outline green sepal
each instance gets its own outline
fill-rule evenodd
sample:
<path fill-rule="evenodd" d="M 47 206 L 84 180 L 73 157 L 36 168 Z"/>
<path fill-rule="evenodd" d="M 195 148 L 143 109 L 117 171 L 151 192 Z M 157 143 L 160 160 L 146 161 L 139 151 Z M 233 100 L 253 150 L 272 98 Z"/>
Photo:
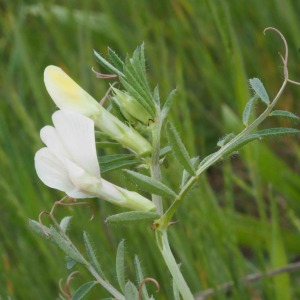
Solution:
<path fill-rule="evenodd" d="M 286 118 L 291 120 L 292 121 L 298 122 L 300 121 L 300 117 L 299 117 L 296 115 L 290 112 L 282 110 L 275 110 L 271 112 L 269 116 L 273 116 Z"/>
<path fill-rule="evenodd" d="M 88 294 L 88 292 L 99 282 L 95 281 L 91 281 L 82 285 L 76 290 L 72 296 L 72 300 L 79 300 L 83 299 L 84 296 Z"/>
<path fill-rule="evenodd" d="M 130 281 L 128 281 L 125 286 L 124 295 L 125 293 L 125 300 L 138 300 L 139 294 L 138 296 L 138 291 L 134 284 Z"/>
<path fill-rule="evenodd" d="M 254 78 L 249 80 L 251 86 L 255 92 L 265 104 L 269 105 L 270 104 L 270 100 L 268 95 L 266 91 L 262 82 L 257 78 Z"/>
<path fill-rule="evenodd" d="M 125 289 L 126 280 L 125 269 L 125 241 L 124 239 L 119 243 L 116 256 L 116 272 L 118 283 L 123 293 Z"/>
<path fill-rule="evenodd" d="M 135 184 L 136 184 L 138 188 L 144 191 L 157 195 L 168 197 L 175 197 L 177 196 L 175 192 L 161 182 L 148 176 L 135 172 L 131 170 L 122 170 L 128 174 L 129 176 L 129 180 L 130 180 Z"/>
<path fill-rule="evenodd" d="M 185 147 L 178 133 L 173 125 L 169 122 L 167 125 L 167 134 L 170 146 L 174 155 L 178 161 L 184 168 L 184 169 L 190 173 L 190 174 L 195 175 L 195 170 L 191 162 L 191 159 L 186 148 Z"/>
<path fill-rule="evenodd" d="M 95 252 L 91 243 L 89 236 L 87 232 L 83 232 L 83 236 L 84 244 L 89 261 L 94 268 L 100 276 L 104 279 L 106 278 L 98 260 Z"/>
<path fill-rule="evenodd" d="M 116 225 L 132 225 L 151 222 L 159 218 L 161 216 L 154 212 L 136 211 L 128 211 L 130 212 L 125 212 L 118 214 L 110 216 L 105 220 L 106 223 Z"/>

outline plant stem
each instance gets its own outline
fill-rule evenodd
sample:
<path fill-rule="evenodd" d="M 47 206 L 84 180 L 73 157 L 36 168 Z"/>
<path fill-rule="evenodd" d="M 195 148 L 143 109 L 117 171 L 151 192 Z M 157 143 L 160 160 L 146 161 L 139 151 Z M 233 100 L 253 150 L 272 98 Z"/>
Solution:
<path fill-rule="evenodd" d="M 276 96 L 273 100 L 268 106 L 263 113 L 240 133 L 207 159 L 206 162 L 201 165 L 196 172 L 196 175 L 192 176 L 186 183 L 182 188 L 178 195 L 172 204 L 162 217 L 159 223 L 161 229 L 167 228 L 168 225 L 181 202 L 187 193 L 195 183 L 198 179 L 201 174 L 212 165 L 222 158 L 224 153 L 232 146 L 238 141 L 243 138 L 249 134 L 260 124 L 266 119 L 278 101 L 284 90 L 288 81 L 286 78 Z"/>
<path fill-rule="evenodd" d="M 156 233 L 156 237 L 158 246 L 161 253 L 168 268 L 184 300 L 194 300 L 194 297 L 189 288 L 185 280 L 175 259 L 170 248 L 167 233 L 167 229 L 163 229 L 165 230 L 157 230 Z"/>
<path fill-rule="evenodd" d="M 151 177 L 159 181 L 161 181 L 161 172 L 159 163 L 160 153 L 160 148 L 161 128 L 161 121 L 159 116 L 158 116 L 153 126 L 152 133 L 152 143 L 153 151 L 150 171 L 151 169 Z M 161 196 L 156 195 L 152 194 L 152 201 L 153 201 L 157 208 L 157 213 L 160 215 L 164 214 L 163 213 L 163 209 Z"/>
<path fill-rule="evenodd" d="M 55 226 L 65 240 L 67 240 L 70 245 L 77 253 L 82 259 L 84 265 L 88 270 L 94 277 L 100 285 L 104 288 L 112 295 L 118 300 L 125 300 L 125 297 L 117 290 L 107 281 L 102 278 L 94 268 L 83 256 L 68 236 L 61 228 L 59 224 L 53 215 L 49 214 Z"/>

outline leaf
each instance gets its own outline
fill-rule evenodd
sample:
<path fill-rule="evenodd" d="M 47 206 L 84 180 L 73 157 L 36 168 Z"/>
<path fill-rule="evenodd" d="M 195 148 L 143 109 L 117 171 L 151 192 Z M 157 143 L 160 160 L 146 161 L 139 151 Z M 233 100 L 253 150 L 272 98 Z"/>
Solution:
<path fill-rule="evenodd" d="M 282 110 L 274 110 L 276 111 L 272 111 L 269 116 L 276 116 L 285 118 L 289 119 L 293 121 L 299 122 L 300 121 L 300 117 L 299 117 L 296 115 L 290 112 Z"/>
<path fill-rule="evenodd" d="M 91 281 L 89 282 L 88 282 L 79 287 L 75 292 L 72 297 L 72 300 L 78 300 L 83 299 L 84 296 L 88 294 L 88 293 L 97 283 L 97 281 Z"/>
<path fill-rule="evenodd" d="M 139 160 L 123 160 L 121 161 L 117 161 L 107 164 L 101 165 L 100 163 L 101 169 L 100 167 L 101 174 L 102 174 L 114 171 L 119 169 L 123 169 L 129 167 L 134 166 L 141 163 L 141 161 Z"/>
<path fill-rule="evenodd" d="M 258 131 L 253 134 L 251 134 L 241 139 L 232 145 L 224 152 L 224 156 L 226 156 L 239 149 L 246 144 L 254 140 L 260 140 L 264 138 L 276 137 L 286 135 L 295 135 L 300 134 L 300 130 L 292 128 L 269 128 L 271 129 L 266 129 Z"/>
<path fill-rule="evenodd" d="M 108 223 L 116 225 L 133 225 L 139 223 L 147 223 L 151 222 L 160 217 L 161 216 L 156 213 L 152 212 L 138 211 L 129 211 L 131 212 L 126 212 L 110 216 L 104 221 Z"/>
<path fill-rule="evenodd" d="M 47 227 L 34 220 L 32 220 L 30 219 L 28 223 L 29 227 L 39 236 L 46 240 L 50 241 L 52 240 L 50 232 L 50 229 Z"/>
<path fill-rule="evenodd" d="M 60 227 L 63 232 L 66 233 L 67 230 L 70 224 L 70 222 L 72 218 L 72 216 L 67 216 L 63 218 L 60 223 Z"/>
<path fill-rule="evenodd" d="M 262 82 L 257 78 L 254 78 L 249 80 L 251 86 L 254 90 L 255 92 L 265 104 L 269 105 L 270 104 L 270 100 L 268 95 L 266 91 Z"/>
<path fill-rule="evenodd" d="M 83 236 L 85 248 L 89 259 L 89 261 L 94 268 L 100 276 L 104 279 L 106 278 L 98 260 L 96 254 L 90 241 L 89 236 L 87 232 L 83 232 Z"/>
<path fill-rule="evenodd" d="M 243 124 L 246 126 L 248 126 L 251 114 L 253 113 L 255 106 L 256 103 L 258 99 L 257 95 L 256 95 L 250 99 L 247 103 L 244 110 L 243 115 Z"/>
<path fill-rule="evenodd" d="M 110 60 L 112 63 L 119 71 L 123 70 L 124 63 L 119 57 L 116 53 L 115 51 L 110 48 L 108 48 L 108 53 Z"/>
<path fill-rule="evenodd" d="M 123 160 L 125 160 L 129 158 L 132 158 L 136 155 L 132 154 L 117 154 L 115 155 L 108 155 L 99 157 L 99 160 L 100 164 L 107 164 L 118 161 Z"/>
<path fill-rule="evenodd" d="M 124 290 L 125 296 L 125 300 L 138 300 L 138 291 L 134 284 L 130 281 L 128 281 L 125 286 L 125 292 Z"/>
<path fill-rule="evenodd" d="M 124 260 L 125 254 L 125 240 L 123 239 L 119 244 L 118 246 L 116 258 L 116 272 L 118 283 L 123 293 L 125 289 L 125 281 L 126 283 L 125 274 L 125 258 Z"/>
<path fill-rule="evenodd" d="M 164 120 L 167 116 L 170 110 L 177 92 L 177 89 L 174 89 L 169 95 L 165 102 L 161 112 L 161 119 Z"/>
<path fill-rule="evenodd" d="M 145 277 L 144 276 L 141 265 L 140 261 L 137 255 L 136 255 L 134 259 L 134 263 L 135 269 L 137 279 L 138 287 L 141 284 Z M 142 293 L 143 299 L 149 299 L 149 295 L 147 289 L 146 284 L 143 284 L 142 289 Z"/>
<path fill-rule="evenodd" d="M 274 137 L 288 135 L 296 135 L 300 134 L 300 130 L 293 128 L 272 128 L 268 129 L 262 130 L 256 132 L 256 133 L 254 134 L 259 135 L 260 138 L 270 137 Z"/>
<path fill-rule="evenodd" d="M 129 176 L 129 178 L 132 182 L 136 184 L 138 188 L 144 191 L 154 194 L 167 197 L 175 197 L 177 196 L 175 192 L 165 185 L 159 181 L 148 176 L 129 170 L 124 170 Z"/>
<path fill-rule="evenodd" d="M 94 50 L 94 54 L 97 58 L 99 61 L 99 63 L 109 71 L 120 76 L 120 77 L 124 76 L 124 74 L 110 63 L 105 59 L 98 53 Z"/>
<path fill-rule="evenodd" d="M 167 132 L 169 143 L 175 156 L 179 163 L 183 166 L 185 170 L 189 172 L 190 174 L 195 175 L 195 170 L 191 162 L 190 156 L 189 155 L 183 143 L 180 138 L 180 137 L 175 128 L 171 123 L 167 123 Z"/>
<path fill-rule="evenodd" d="M 164 156 L 172 151 L 170 146 L 169 146 L 162 148 L 160 151 L 159 155 L 160 157 Z"/>
<path fill-rule="evenodd" d="M 159 107 L 160 105 L 160 98 L 158 85 L 157 85 L 154 90 L 153 92 L 153 96 L 154 100 Z"/>

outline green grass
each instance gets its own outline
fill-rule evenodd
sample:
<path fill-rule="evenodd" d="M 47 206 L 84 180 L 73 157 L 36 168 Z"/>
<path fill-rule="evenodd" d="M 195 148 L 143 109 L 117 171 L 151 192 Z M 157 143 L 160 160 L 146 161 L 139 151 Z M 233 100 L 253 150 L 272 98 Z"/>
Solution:
<path fill-rule="evenodd" d="M 106 55 L 108 46 L 114 49 L 123 57 L 145 41 L 149 79 L 153 87 L 158 82 L 163 100 L 176 85 L 179 91 L 171 112 L 171 117 L 191 154 L 203 157 L 216 150 L 216 144 L 219 138 L 242 127 L 241 118 L 243 108 L 250 95 L 247 78 L 260 77 L 270 95 L 275 95 L 283 77 L 278 50 L 284 51 L 279 37 L 270 32 L 265 37 L 262 32 L 265 27 L 272 26 L 278 28 L 285 36 L 290 47 L 290 74 L 293 79 L 300 80 L 299 65 L 299 2 L 290 0 L 248 1 L 185 0 L 161 1 L 136 0 L 132 1 L 105 0 L 66 1 L 60 6 L 51 1 L 41 1 L 38 5 L 31 1 L 1 1 L 0 23 L 0 194 L 0 296 L 6 299 L 10 296 L 14 299 L 55 299 L 58 295 L 58 280 L 68 276 L 62 252 L 33 234 L 27 226 L 28 218 L 37 219 L 40 211 L 49 209 L 61 194 L 44 186 L 36 176 L 33 161 L 34 154 L 42 145 L 39 136 L 39 129 L 50 122 L 52 114 L 56 109 L 43 84 L 43 71 L 46 66 L 52 64 L 62 67 L 97 99 L 102 99 L 109 83 L 96 79 L 90 67 L 98 67 L 92 49 Z M 263 279 L 253 284 L 239 285 L 238 280 L 246 275 L 282 266 L 296 260 L 300 252 L 300 236 L 295 225 L 300 215 L 299 137 L 292 137 L 247 145 L 240 155 L 210 169 L 182 205 L 176 216 L 177 224 L 170 230 L 171 244 L 182 270 L 194 293 L 233 280 L 236 284 L 229 294 L 218 293 L 214 299 L 250 299 L 256 295 L 264 299 L 297 299 L 300 295 L 297 272 Z M 128 271 L 133 282 L 133 260 L 135 253 L 140 256 L 146 276 L 155 278 L 161 284 L 161 292 L 156 295 L 154 286 L 150 288 L 158 299 L 171 299 L 170 279 L 155 244 L 154 235 L 150 228 L 128 228 L 108 227 L 104 222 L 105 218 L 119 210 L 107 203 L 92 199 L 97 215 L 93 222 L 88 222 L 89 212 L 86 208 L 66 209 L 60 207 L 58 215 L 74 215 L 71 235 L 78 244 L 82 242 L 81 230 L 89 232 L 106 273 L 115 283 L 114 263 L 117 246 L 122 238 L 126 238 Z M 300 88 L 290 85 L 279 103 L 278 108 L 299 112 Z M 169 163 L 163 170 L 166 183 L 178 190 L 180 180 L 171 174 L 179 174 L 180 168 L 170 155 Z M 82 283 L 91 279 L 85 270 L 81 270 L 71 286 L 75 289 Z M 87 299 L 98 299 L 108 294 L 99 287 L 95 287 Z M 107 175 L 114 183 L 125 184 L 124 175 L 117 172 Z M 276 127 L 292 125 L 274 118 L 269 124 Z"/>

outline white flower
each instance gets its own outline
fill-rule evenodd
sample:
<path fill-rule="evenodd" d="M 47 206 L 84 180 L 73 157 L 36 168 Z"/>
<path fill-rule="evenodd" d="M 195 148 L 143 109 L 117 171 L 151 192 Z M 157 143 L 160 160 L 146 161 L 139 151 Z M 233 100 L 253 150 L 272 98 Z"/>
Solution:
<path fill-rule="evenodd" d="M 57 106 L 61 109 L 68 110 L 82 114 L 92 119 L 98 128 L 110 137 L 139 155 L 144 156 L 150 154 L 152 150 L 150 143 L 136 131 L 133 128 L 129 127 L 123 123 L 104 108 L 90 95 L 83 89 L 59 67 L 53 66 L 47 66 L 44 72 L 44 80 L 47 91 Z"/>
<path fill-rule="evenodd" d="M 128 191 L 109 182 L 101 178 L 100 171 L 95 144 L 94 131 L 94 124 L 92 120 L 77 113 L 61 110 L 54 113 L 52 117 L 54 126 L 46 126 L 42 129 L 40 134 L 42 140 L 46 146 L 38 151 L 35 156 L 35 166 L 38 176 L 45 185 L 63 191 L 69 196 L 73 198 L 86 198 L 97 197 L 121 206 L 136 210 L 143 210 L 147 211 L 155 209 L 155 205 L 149 200 L 135 192 Z"/>

